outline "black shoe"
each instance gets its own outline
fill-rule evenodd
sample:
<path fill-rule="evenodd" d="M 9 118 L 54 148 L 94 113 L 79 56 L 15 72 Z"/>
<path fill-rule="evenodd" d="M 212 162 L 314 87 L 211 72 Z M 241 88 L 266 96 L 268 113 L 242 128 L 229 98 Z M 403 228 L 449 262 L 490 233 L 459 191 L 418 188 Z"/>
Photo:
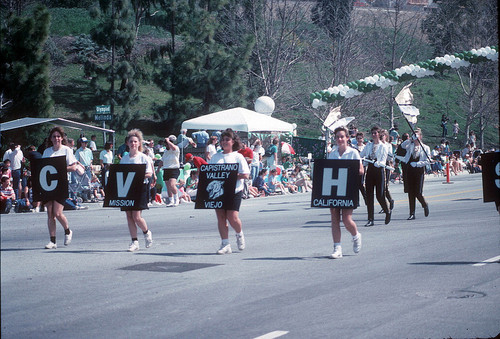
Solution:
<path fill-rule="evenodd" d="M 415 220 L 415 215 L 414 214 L 410 214 L 410 215 L 407 220 Z"/>
<path fill-rule="evenodd" d="M 368 220 L 368 222 L 363 226 L 368 227 L 374 226 L 374 221 L 372 220 Z"/>
<path fill-rule="evenodd" d="M 391 200 L 390 203 L 390 210 L 392 211 L 394 207 L 394 200 Z"/>
<path fill-rule="evenodd" d="M 424 216 L 427 217 L 428 217 L 429 213 L 429 209 L 428 205 L 424 207 Z"/>
<path fill-rule="evenodd" d="M 385 213 L 384 212 L 383 208 L 382 210 L 379 211 L 379 214 Z"/>
<path fill-rule="evenodd" d="M 386 212 L 385 223 L 386 225 L 390 223 L 391 219 L 391 214 L 392 214 L 390 210 L 387 214 Z"/>

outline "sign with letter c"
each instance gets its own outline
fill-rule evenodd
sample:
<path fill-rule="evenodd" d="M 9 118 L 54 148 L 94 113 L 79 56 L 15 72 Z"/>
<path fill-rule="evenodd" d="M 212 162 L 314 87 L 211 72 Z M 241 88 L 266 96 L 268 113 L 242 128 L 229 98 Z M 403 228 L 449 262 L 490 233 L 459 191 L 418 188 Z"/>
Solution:
<path fill-rule="evenodd" d="M 33 197 L 34 201 L 64 200 L 68 198 L 68 183 L 66 157 L 64 156 L 55 157 L 36 159 L 32 159 L 32 171 Z"/>

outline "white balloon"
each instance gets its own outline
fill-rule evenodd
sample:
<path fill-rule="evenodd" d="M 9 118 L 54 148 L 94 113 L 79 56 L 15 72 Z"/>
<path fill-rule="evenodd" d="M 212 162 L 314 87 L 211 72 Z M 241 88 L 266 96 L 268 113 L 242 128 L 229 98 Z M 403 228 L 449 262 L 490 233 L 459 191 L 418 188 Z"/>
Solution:
<path fill-rule="evenodd" d="M 275 108 L 275 104 L 272 98 L 271 98 L 267 96 L 261 96 L 255 101 L 254 108 L 256 112 L 267 115 L 271 116 Z"/>
<path fill-rule="evenodd" d="M 314 99 L 312 103 L 312 107 L 315 108 L 317 108 L 319 105 L 319 101 L 320 103 L 319 99 Z"/>

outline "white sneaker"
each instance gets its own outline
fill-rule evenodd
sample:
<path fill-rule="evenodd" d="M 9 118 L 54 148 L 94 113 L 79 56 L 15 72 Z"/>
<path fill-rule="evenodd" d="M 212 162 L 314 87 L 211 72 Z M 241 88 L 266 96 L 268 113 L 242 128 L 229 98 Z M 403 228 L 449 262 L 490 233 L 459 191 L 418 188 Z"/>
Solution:
<path fill-rule="evenodd" d="M 146 248 L 150 248 L 151 247 L 153 242 L 152 237 L 152 233 L 149 229 L 148 231 L 145 235 L 144 233 L 145 242 L 145 246 Z"/>
<path fill-rule="evenodd" d="M 136 239 L 136 241 L 132 241 L 129 246 L 128 251 L 131 252 L 138 251 L 139 249 L 139 243 Z"/>
<path fill-rule="evenodd" d="M 336 259 L 342 258 L 343 257 L 342 253 L 342 249 L 340 245 L 338 245 L 334 247 L 334 251 L 331 255 L 331 258 Z"/>
<path fill-rule="evenodd" d="M 45 247 L 47 249 L 57 249 L 57 244 L 50 241 Z"/>
<path fill-rule="evenodd" d="M 354 253 L 359 253 L 360 250 L 362 246 L 362 237 L 361 233 L 358 233 L 357 238 L 354 238 L 353 241 L 353 249 Z"/>
<path fill-rule="evenodd" d="M 70 229 L 70 233 L 66 235 L 65 236 L 64 245 L 67 246 L 71 243 L 72 239 L 73 232 Z"/>
<path fill-rule="evenodd" d="M 245 239 L 243 234 L 240 235 L 236 234 L 236 238 L 239 251 L 240 250 L 244 250 L 245 248 Z"/>
<path fill-rule="evenodd" d="M 174 197 L 174 201 L 173 206 L 176 207 L 179 205 L 180 201 L 180 199 L 179 198 L 175 199 Z"/>
<path fill-rule="evenodd" d="M 170 207 L 174 206 L 174 203 L 171 198 L 166 205 L 166 207 Z"/>
<path fill-rule="evenodd" d="M 229 244 L 225 246 L 221 245 L 221 248 L 215 253 L 220 254 L 230 254 L 232 253 L 231 246 L 230 244 Z"/>

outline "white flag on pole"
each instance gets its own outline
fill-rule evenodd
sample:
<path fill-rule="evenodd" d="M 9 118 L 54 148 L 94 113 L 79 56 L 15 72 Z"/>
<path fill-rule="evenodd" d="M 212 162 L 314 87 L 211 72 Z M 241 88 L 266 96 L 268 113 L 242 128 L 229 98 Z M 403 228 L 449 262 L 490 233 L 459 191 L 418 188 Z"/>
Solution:
<path fill-rule="evenodd" d="M 420 114 L 419 109 L 412 105 L 413 101 L 413 95 L 410 90 L 412 83 L 405 85 L 395 98 L 396 103 L 397 103 L 399 108 L 409 122 L 416 124 L 417 120 L 417 116 Z"/>

